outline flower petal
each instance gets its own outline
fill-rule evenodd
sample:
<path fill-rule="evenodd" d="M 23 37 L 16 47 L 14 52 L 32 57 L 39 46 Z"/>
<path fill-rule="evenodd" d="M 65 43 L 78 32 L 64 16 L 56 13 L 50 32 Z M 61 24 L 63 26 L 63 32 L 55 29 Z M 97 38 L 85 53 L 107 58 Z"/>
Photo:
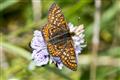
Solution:
<path fill-rule="evenodd" d="M 63 65 L 62 63 L 56 65 L 59 67 L 57 68 L 62 69 Z"/>
<path fill-rule="evenodd" d="M 35 63 L 36 66 L 41 66 L 47 64 L 49 60 L 49 55 L 46 49 L 42 49 L 44 50 L 34 50 L 32 54 L 32 58 Z"/>
<path fill-rule="evenodd" d="M 73 36 L 72 39 L 75 41 L 79 41 L 81 39 L 77 36 Z"/>
<path fill-rule="evenodd" d="M 34 36 L 38 37 L 42 37 L 42 32 L 37 30 L 34 31 Z"/>
<path fill-rule="evenodd" d="M 63 64 L 60 58 L 58 57 L 52 57 L 51 55 L 51 58 L 56 65 L 57 63 L 57 66 L 60 70 L 61 68 L 62 70 Z"/>
<path fill-rule="evenodd" d="M 41 31 L 36 30 L 34 33 L 34 36 L 31 42 L 31 47 L 34 49 L 41 49 L 45 47 L 46 47 L 46 45 L 42 36 L 42 35 Z"/>
<path fill-rule="evenodd" d="M 82 31 L 84 27 L 85 26 L 81 25 L 80 26 L 79 25 L 75 31 L 75 33 L 81 32 L 81 29 Z"/>
<path fill-rule="evenodd" d="M 45 43 L 39 40 L 40 39 L 36 37 L 35 36 L 31 42 L 31 46 L 34 50 L 35 49 L 46 47 Z"/>
<path fill-rule="evenodd" d="M 80 54 L 82 50 L 81 46 L 80 45 L 76 45 L 78 46 L 75 46 L 75 52 L 76 54 Z"/>
<path fill-rule="evenodd" d="M 68 26 L 70 30 L 70 32 L 74 32 L 76 29 L 77 28 L 72 25 L 74 24 L 68 23 Z"/>

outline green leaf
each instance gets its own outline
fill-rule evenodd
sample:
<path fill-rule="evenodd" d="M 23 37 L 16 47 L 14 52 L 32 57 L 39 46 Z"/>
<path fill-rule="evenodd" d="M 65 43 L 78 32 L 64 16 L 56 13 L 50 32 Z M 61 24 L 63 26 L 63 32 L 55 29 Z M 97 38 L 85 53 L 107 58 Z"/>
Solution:
<path fill-rule="evenodd" d="M 0 3 L 0 12 L 6 9 L 7 8 L 8 8 L 13 5 L 19 2 L 19 0 L 11 0 L 13 1 L 9 0 L 5 0 L 7 1 L 2 1 L 4 2 Z"/>
<path fill-rule="evenodd" d="M 31 60 L 31 56 L 30 52 L 29 52 L 26 50 L 13 44 L 6 42 L 2 42 L 1 44 L 2 48 L 6 50 L 8 52 L 12 53 L 16 55 L 21 56 L 28 60 Z"/>

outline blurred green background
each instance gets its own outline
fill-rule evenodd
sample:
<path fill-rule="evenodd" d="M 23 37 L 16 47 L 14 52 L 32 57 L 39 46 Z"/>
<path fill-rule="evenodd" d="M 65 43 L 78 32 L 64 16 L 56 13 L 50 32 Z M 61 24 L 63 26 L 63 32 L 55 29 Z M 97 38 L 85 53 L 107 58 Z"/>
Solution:
<path fill-rule="evenodd" d="M 96 9 L 95 2 L 94 0 L 0 0 L 0 41 L 1 39 L 0 46 L 0 76 L 0 80 L 120 80 L 120 0 L 98 0 L 101 1 L 101 7 L 98 9 Z M 50 5 L 55 2 L 60 6 L 67 21 L 72 23 L 76 25 L 84 24 L 85 28 L 85 38 L 87 46 L 83 51 L 79 57 L 79 63 L 78 70 L 76 71 L 71 71 L 66 68 L 61 69 L 63 70 L 59 70 L 52 64 L 53 65 L 48 65 L 44 67 L 36 67 L 32 64 L 31 60 L 31 56 L 32 50 L 29 46 L 29 42 L 30 43 L 33 36 L 33 31 L 35 30 L 39 30 L 41 26 L 43 26 L 47 21 L 48 10 L 50 6 Z M 98 41 L 99 39 L 99 44 L 97 44 L 98 48 L 96 50 L 94 49 L 96 44 L 92 41 L 94 36 L 93 32 L 94 28 L 94 25 L 96 21 L 94 17 L 95 17 L 95 13 L 97 10 L 100 18 L 100 25 L 96 28 L 100 28 Z M 96 63 L 92 60 L 95 59 Z"/>

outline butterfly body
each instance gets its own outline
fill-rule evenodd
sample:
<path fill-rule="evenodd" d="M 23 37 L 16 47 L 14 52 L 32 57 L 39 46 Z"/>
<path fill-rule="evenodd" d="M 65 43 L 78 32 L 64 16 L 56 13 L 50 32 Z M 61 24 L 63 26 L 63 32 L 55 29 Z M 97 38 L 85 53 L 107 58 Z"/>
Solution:
<path fill-rule="evenodd" d="M 54 45 L 57 44 L 61 44 L 59 43 L 64 44 L 68 41 L 67 40 L 71 39 L 69 38 L 75 34 L 73 33 L 67 32 L 60 30 L 62 31 L 57 32 L 52 35 L 52 38 L 47 42 L 49 42 Z"/>
<path fill-rule="evenodd" d="M 74 45 L 72 38 L 72 35 L 74 35 L 74 33 L 70 33 L 69 30 L 69 28 L 66 21 L 65 20 L 64 15 L 63 15 L 61 10 L 57 4 L 56 6 L 55 2 L 50 8 L 49 11 L 48 18 L 48 22 L 44 27 L 43 25 L 42 31 L 41 29 L 44 38 L 47 45 L 48 50 L 51 56 L 55 57 L 59 57 L 64 65 L 72 70 L 77 70 L 77 65 L 76 56 L 74 48 L 73 44 Z"/>

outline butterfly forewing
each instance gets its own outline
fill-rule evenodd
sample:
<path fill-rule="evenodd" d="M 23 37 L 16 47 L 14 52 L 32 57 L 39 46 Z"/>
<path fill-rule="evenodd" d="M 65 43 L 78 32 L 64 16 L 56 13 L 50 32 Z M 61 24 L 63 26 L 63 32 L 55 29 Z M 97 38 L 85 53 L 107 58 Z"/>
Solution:
<path fill-rule="evenodd" d="M 57 6 L 54 2 L 54 5 L 53 3 L 49 10 L 48 18 L 48 22 L 44 27 L 43 25 L 42 31 L 45 41 L 46 41 L 48 50 L 51 56 L 56 57 L 60 57 L 60 58 L 64 65 L 71 69 L 72 70 L 76 70 L 77 68 L 76 56 L 75 53 L 73 43 L 71 36 L 68 37 L 70 38 L 63 37 L 65 36 L 61 37 L 61 35 L 65 33 L 69 33 L 69 29 L 67 25 L 67 23 L 64 18 L 64 15 L 63 15 L 61 10 L 58 5 Z"/>
<path fill-rule="evenodd" d="M 67 29 L 66 30 L 68 29 L 67 24 L 67 22 L 65 20 L 64 15 L 63 15 L 61 10 L 59 6 L 58 5 L 54 3 L 54 5 L 53 3 L 49 10 L 48 18 L 48 22 L 51 24 L 63 29 Z"/>
<path fill-rule="evenodd" d="M 52 31 L 53 28 L 51 24 L 45 24 L 47 25 L 43 26 L 42 30 L 44 39 L 45 39 L 49 53 L 53 56 L 54 56 L 58 57 L 59 53 L 60 52 L 56 49 L 57 45 L 53 45 L 53 44 L 47 42 L 53 37 L 50 35 L 54 34 L 54 31 Z M 57 30 L 56 28 L 55 30 Z"/>

